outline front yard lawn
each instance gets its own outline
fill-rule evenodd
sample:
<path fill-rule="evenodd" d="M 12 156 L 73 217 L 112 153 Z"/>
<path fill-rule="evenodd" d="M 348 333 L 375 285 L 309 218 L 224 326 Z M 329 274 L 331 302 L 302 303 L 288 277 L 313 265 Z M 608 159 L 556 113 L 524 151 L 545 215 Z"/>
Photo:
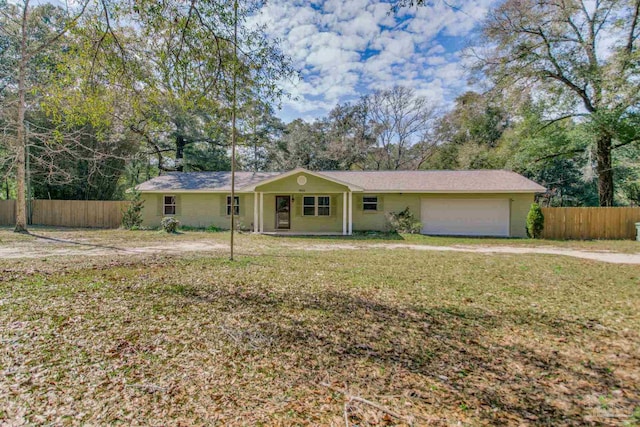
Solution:
<path fill-rule="evenodd" d="M 345 425 L 345 417 L 350 425 L 467 425 L 580 424 L 633 425 L 640 422 L 640 270 L 637 265 L 620 265 L 543 255 L 496 255 L 375 249 L 355 251 L 303 251 L 296 247 L 276 247 L 282 239 L 242 236 L 246 254 L 229 263 L 224 252 L 173 256 L 152 254 L 0 260 L 0 424 L 286 425 Z M 173 237 L 135 231 L 129 240 L 170 244 Z M 107 245 L 118 243 L 89 231 L 86 242 Z M 202 239 L 224 239 L 226 235 L 202 233 Z M 11 244 L 26 244 L 30 236 L 18 236 Z M 263 253 L 254 253 L 261 241 L 269 243 Z"/>

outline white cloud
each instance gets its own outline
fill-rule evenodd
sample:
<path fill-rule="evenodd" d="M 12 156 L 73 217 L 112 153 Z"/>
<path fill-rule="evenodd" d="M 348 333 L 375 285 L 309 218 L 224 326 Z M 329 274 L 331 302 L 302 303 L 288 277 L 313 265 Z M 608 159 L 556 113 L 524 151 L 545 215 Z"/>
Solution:
<path fill-rule="evenodd" d="M 462 10 L 449 7 L 440 1 L 419 8 L 403 8 L 395 14 L 390 13 L 390 4 L 372 0 L 332 0 L 296 3 L 285 0 L 270 0 L 253 21 L 266 25 L 269 35 L 282 41 L 281 49 L 292 58 L 295 67 L 301 71 L 301 79 L 294 82 L 283 82 L 284 88 L 296 98 L 283 100 L 283 118 L 287 121 L 299 116 L 316 117 L 326 114 L 336 103 L 354 99 L 373 90 L 399 85 L 409 86 L 430 99 L 439 103 L 449 103 L 466 88 L 466 78 L 460 57 L 455 50 L 460 46 L 460 40 L 471 33 L 483 18 L 494 0 L 480 0 L 464 3 Z"/>

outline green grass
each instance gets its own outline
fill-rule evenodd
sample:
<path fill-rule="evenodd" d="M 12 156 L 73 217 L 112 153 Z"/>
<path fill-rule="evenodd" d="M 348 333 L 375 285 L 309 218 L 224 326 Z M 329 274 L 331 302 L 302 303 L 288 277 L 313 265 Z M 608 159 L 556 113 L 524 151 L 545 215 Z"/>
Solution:
<path fill-rule="evenodd" d="M 618 265 L 543 255 L 492 255 L 379 249 L 318 251 L 299 250 L 309 239 L 240 235 L 238 261 L 230 262 L 223 251 L 175 256 L 153 254 L 58 257 L 0 260 L 0 424 L 24 421 L 29 424 L 278 425 L 344 425 L 345 412 L 351 425 L 454 424 L 474 425 L 571 424 L 633 424 L 637 422 L 640 364 L 637 348 L 640 337 L 640 270 L 637 265 Z M 172 244 L 181 241 L 225 243 L 228 233 L 187 233 L 172 236 L 152 232 L 41 230 L 48 236 L 83 238 L 84 243 L 103 246 Z M 25 248 L 44 244 L 31 237 L 0 233 L 2 243 Z M 403 417 L 396 418 L 346 394 L 372 401 Z M 431 238 L 402 237 L 411 242 L 433 244 Z M 361 240 L 359 244 L 372 245 L 380 241 Z"/>

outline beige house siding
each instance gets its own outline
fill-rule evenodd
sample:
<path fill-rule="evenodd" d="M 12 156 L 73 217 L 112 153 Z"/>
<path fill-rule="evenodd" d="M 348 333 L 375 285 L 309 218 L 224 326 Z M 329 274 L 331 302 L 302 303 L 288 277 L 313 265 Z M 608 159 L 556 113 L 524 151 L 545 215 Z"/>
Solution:
<path fill-rule="evenodd" d="M 141 198 L 145 201 L 143 211 L 143 225 L 149 227 L 157 227 L 164 216 L 162 212 L 163 195 L 175 195 L 177 199 L 176 213 L 174 217 L 180 221 L 181 225 L 203 228 L 213 226 L 223 229 L 230 229 L 230 217 L 226 215 L 226 198 L 228 194 L 216 193 L 144 193 Z M 240 214 L 237 218 L 237 224 L 244 229 L 252 229 L 253 217 L 253 194 L 237 194 L 240 199 Z"/>
<path fill-rule="evenodd" d="M 400 212 L 408 207 L 419 219 L 420 215 L 420 203 L 421 196 L 417 194 L 393 194 L 359 193 L 353 195 L 353 227 L 354 231 L 368 231 L 370 230 L 383 231 L 387 229 L 387 221 L 385 213 L 390 212 Z M 363 196 L 378 196 L 378 211 L 364 211 L 362 204 Z"/>
<path fill-rule="evenodd" d="M 528 193 L 530 194 L 517 194 L 511 195 L 511 226 L 510 224 L 511 237 L 526 237 L 526 218 L 531 206 L 535 199 L 534 194 Z"/>

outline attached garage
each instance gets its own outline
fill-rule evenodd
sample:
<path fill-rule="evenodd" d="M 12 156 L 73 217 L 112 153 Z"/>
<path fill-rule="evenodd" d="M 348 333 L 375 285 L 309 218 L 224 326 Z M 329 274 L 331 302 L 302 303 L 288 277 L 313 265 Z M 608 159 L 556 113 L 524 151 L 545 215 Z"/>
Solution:
<path fill-rule="evenodd" d="M 423 226 L 422 233 L 432 235 L 453 235 L 510 237 L 510 198 L 476 199 L 449 199 L 423 198 L 421 202 L 421 219 Z"/>

